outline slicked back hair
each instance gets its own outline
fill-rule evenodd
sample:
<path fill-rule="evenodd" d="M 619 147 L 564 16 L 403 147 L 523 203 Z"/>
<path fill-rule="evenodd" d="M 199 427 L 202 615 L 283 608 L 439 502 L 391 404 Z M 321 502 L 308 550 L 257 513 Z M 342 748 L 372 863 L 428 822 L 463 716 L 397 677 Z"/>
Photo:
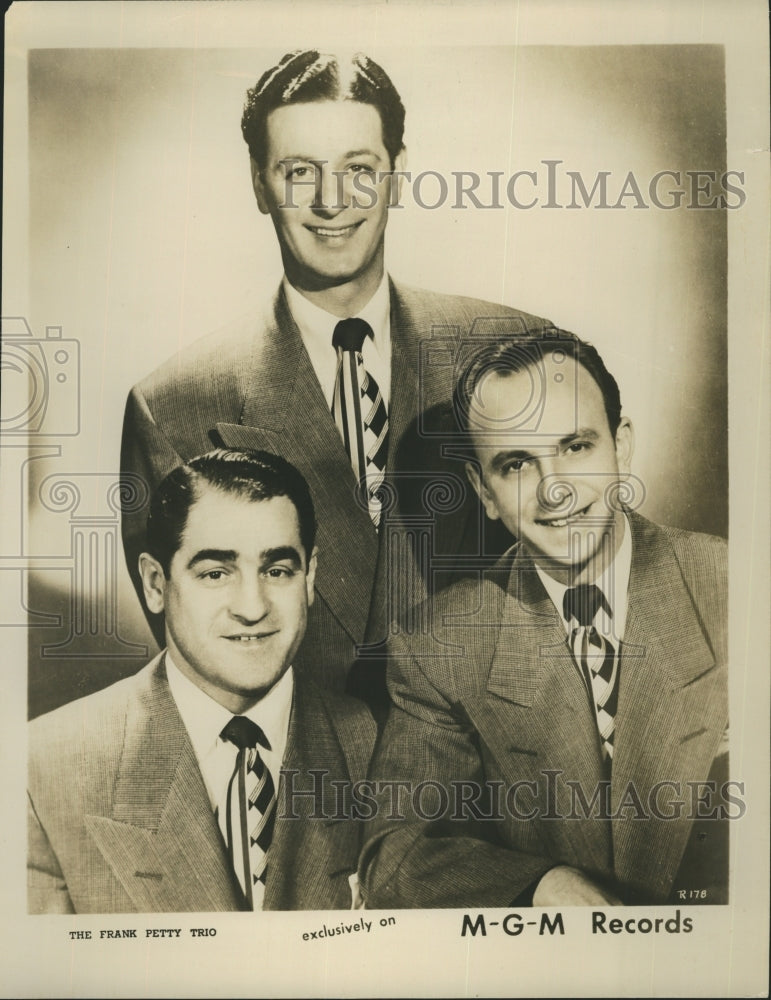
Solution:
<path fill-rule="evenodd" d="M 315 513 L 308 485 L 301 473 L 282 457 L 264 451 L 218 449 L 197 457 L 173 470 L 158 486 L 152 498 L 147 522 L 146 549 L 161 565 L 167 579 L 174 554 L 179 550 L 190 511 L 207 487 L 252 502 L 268 500 L 278 496 L 288 496 L 297 511 L 301 542 L 305 552 L 306 567 L 314 547 L 316 531 Z"/>
<path fill-rule="evenodd" d="M 618 385 L 594 346 L 569 332 L 552 327 L 535 334 L 515 334 L 484 342 L 465 361 L 456 380 L 453 403 L 456 421 L 464 434 L 469 432 L 469 417 L 477 389 L 484 378 L 491 374 L 503 376 L 523 371 L 541 363 L 546 354 L 559 352 L 573 359 L 589 373 L 601 391 L 611 435 L 615 437 L 621 418 L 621 400 Z"/>
<path fill-rule="evenodd" d="M 360 52 L 344 62 L 333 54 L 323 54 L 317 50 L 298 50 L 284 56 L 277 65 L 263 74 L 254 87 L 248 90 L 241 123 L 242 133 L 253 159 L 262 171 L 266 165 L 267 143 L 267 117 L 273 111 L 282 106 L 328 100 L 349 100 L 372 105 L 377 109 L 381 120 L 384 144 L 393 168 L 396 157 L 403 148 L 405 110 L 400 97 L 390 78 L 380 66 Z"/>

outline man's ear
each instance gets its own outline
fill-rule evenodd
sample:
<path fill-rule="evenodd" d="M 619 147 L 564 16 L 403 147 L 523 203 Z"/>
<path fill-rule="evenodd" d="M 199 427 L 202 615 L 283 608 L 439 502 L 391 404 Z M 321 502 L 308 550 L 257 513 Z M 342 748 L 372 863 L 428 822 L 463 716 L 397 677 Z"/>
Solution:
<path fill-rule="evenodd" d="M 466 462 L 465 465 L 466 474 L 472 486 L 479 497 L 484 507 L 488 517 L 492 520 L 497 520 L 500 516 L 495 502 L 484 483 L 478 466 L 471 462 Z"/>
<path fill-rule="evenodd" d="M 270 214 L 270 209 L 267 197 L 263 178 L 261 170 L 258 164 L 254 159 L 250 157 L 250 166 L 252 183 L 258 206 L 259 211 L 263 214 Z"/>
<path fill-rule="evenodd" d="M 164 595 L 166 583 L 166 578 L 161 564 L 149 553 L 143 552 L 139 557 L 139 570 L 142 581 L 146 605 L 151 613 L 158 614 L 164 611 Z"/>
<path fill-rule="evenodd" d="M 634 431 L 630 420 L 626 417 L 622 417 L 616 432 L 615 439 L 617 462 L 620 474 L 628 474 L 631 470 L 631 462 L 634 450 Z"/>
<path fill-rule="evenodd" d="M 389 207 L 399 205 L 404 181 L 404 177 L 398 173 L 406 171 L 407 163 L 407 152 L 404 145 L 395 158 L 393 170 L 397 178 L 391 177 L 389 192 Z M 395 191 L 394 184 L 396 185 Z"/>
<path fill-rule="evenodd" d="M 313 604 L 314 596 L 314 588 L 317 565 L 318 548 L 314 548 L 309 560 L 306 575 L 306 583 L 308 604 L 309 608 Z"/>

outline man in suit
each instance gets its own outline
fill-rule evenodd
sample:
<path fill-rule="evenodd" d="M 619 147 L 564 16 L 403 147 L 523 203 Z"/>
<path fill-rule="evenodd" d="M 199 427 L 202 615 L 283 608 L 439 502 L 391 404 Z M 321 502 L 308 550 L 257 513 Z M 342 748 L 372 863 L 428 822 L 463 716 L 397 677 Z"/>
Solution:
<path fill-rule="evenodd" d="M 644 492 L 629 473 L 633 444 L 632 424 L 622 413 L 618 388 L 593 346 L 554 329 L 549 336 L 506 338 L 478 349 L 458 384 L 456 411 L 476 454 L 467 471 L 489 517 L 501 520 L 520 540 L 482 579 L 454 584 L 427 606 L 413 635 L 394 638 L 388 677 L 393 706 L 370 771 L 381 798 L 359 866 L 365 898 L 369 906 L 502 906 L 727 901 L 727 819 L 742 814 L 727 773 L 726 546 L 722 539 L 655 525 L 632 510 Z"/>
<path fill-rule="evenodd" d="M 404 165 L 404 106 L 384 69 L 362 54 L 345 61 L 311 50 L 289 54 L 249 91 L 242 122 L 258 209 L 272 218 L 286 273 L 277 294 L 262 314 L 204 339 L 161 367 L 131 391 L 125 415 L 121 463 L 126 479 L 123 537 L 129 569 L 139 587 L 136 565 L 145 509 L 141 494 L 185 458 L 214 446 L 262 448 L 281 454 L 298 467 L 310 484 L 320 521 L 317 597 L 295 666 L 312 671 L 325 687 L 350 690 L 377 705 L 387 705 L 382 665 L 388 624 L 403 617 L 433 589 L 440 571 L 455 572 L 458 559 L 496 548 L 497 540 L 484 538 L 475 496 L 465 486 L 462 462 L 444 453 L 442 435 L 452 394 L 453 365 L 428 363 L 432 333 L 456 342 L 485 320 L 518 329 L 536 321 L 512 309 L 475 300 L 411 289 L 391 280 L 384 271 L 384 240 L 390 205 L 398 196 L 398 173 Z M 364 436 L 357 450 L 356 430 L 340 409 L 360 406 Z M 351 359 L 358 374 L 358 391 L 345 388 Z M 342 336 L 353 320 L 362 342 L 352 345 Z"/>
<path fill-rule="evenodd" d="M 288 462 L 268 453 L 217 450 L 176 469 L 161 484 L 153 497 L 140 569 L 147 609 L 163 618 L 167 648 L 136 675 L 34 720 L 30 728 L 28 904 L 32 913 L 136 912 L 350 908 L 358 899 L 354 875 L 360 843 L 358 827 L 330 797 L 333 778 L 344 789 L 365 775 L 375 736 L 375 724 L 362 702 L 319 689 L 309 678 L 297 675 L 292 665 L 305 630 L 316 569 L 314 508 L 306 482 Z"/>

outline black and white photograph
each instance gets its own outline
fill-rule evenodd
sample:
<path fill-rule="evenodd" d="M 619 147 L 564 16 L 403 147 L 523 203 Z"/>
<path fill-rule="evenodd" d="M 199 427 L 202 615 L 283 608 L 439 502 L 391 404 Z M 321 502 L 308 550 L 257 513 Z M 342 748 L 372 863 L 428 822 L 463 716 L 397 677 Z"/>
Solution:
<path fill-rule="evenodd" d="M 30 0 L 7 11 L 5 40 L 0 573 L 8 677 L 2 742 L 8 785 L 2 907 L 7 996 L 768 996 L 769 752 L 768 14 L 762 3 L 491 0 L 485 3 L 94 2 Z"/>

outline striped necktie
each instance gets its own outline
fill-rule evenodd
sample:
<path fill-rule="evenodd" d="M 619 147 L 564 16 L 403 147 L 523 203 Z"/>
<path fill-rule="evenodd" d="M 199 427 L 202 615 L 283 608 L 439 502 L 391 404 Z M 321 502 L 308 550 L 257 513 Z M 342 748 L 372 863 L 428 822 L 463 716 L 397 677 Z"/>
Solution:
<path fill-rule="evenodd" d="M 372 329 L 364 320 L 353 318 L 337 322 L 333 337 L 333 345 L 336 349 L 338 361 L 332 408 L 332 413 L 350 459 L 354 474 L 367 504 L 368 511 L 375 526 L 379 526 L 381 515 L 381 502 L 377 492 L 385 476 L 388 430 L 388 414 L 380 389 L 372 375 L 364 367 L 362 348 L 365 338 L 372 335 Z"/>
<path fill-rule="evenodd" d="M 618 656 L 613 644 L 596 629 L 594 621 L 599 609 L 604 609 L 608 615 L 612 613 L 604 593 L 595 585 L 580 585 L 565 592 L 563 600 L 563 613 L 566 621 L 576 623 L 569 636 L 569 643 L 573 657 L 590 695 L 599 734 L 603 758 L 610 766 L 614 749 L 615 719 L 618 697 Z"/>
<path fill-rule="evenodd" d="M 275 819 L 276 797 L 272 775 L 259 754 L 258 744 L 270 750 L 270 744 L 258 725 L 244 716 L 234 716 L 222 731 L 221 738 L 234 744 L 238 749 L 234 771 L 228 785 L 226 826 L 228 854 L 250 908 L 260 908 L 267 874 L 267 853 L 270 845 Z"/>

